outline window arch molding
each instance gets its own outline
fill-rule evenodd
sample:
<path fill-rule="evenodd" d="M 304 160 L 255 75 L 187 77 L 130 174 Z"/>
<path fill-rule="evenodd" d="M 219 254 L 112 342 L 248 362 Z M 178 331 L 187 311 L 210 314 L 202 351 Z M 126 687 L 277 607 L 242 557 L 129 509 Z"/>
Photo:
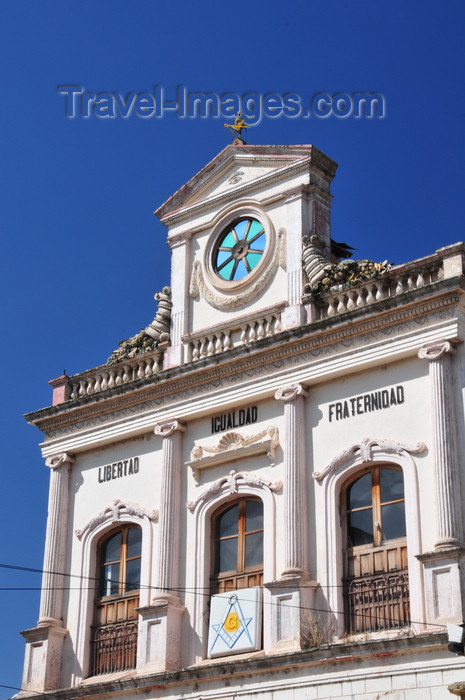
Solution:
<path fill-rule="evenodd" d="M 406 527 L 410 588 L 419 594 L 412 597 L 410 605 L 410 616 L 413 621 L 420 622 L 425 620 L 425 604 L 422 566 L 415 556 L 422 553 L 421 540 L 418 480 L 416 463 L 411 455 L 425 451 L 423 442 L 411 447 L 391 440 L 372 440 L 366 438 L 358 444 L 349 446 L 336 455 L 325 469 L 313 474 L 314 479 L 322 485 L 325 518 L 324 540 L 322 548 L 323 570 L 325 577 L 321 584 L 326 596 L 329 608 L 337 620 L 337 629 L 339 637 L 344 634 L 344 607 L 342 586 L 343 566 L 343 540 L 340 507 L 341 492 L 344 485 L 367 467 L 383 465 L 390 466 L 398 466 L 402 469 L 404 481 Z"/>
<path fill-rule="evenodd" d="M 252 474 L 231 472 L 229 476 L 215 482 L 199 496 L 195 503 L 188 503 L 187 507 L 192 511 L 195 520 L 194 529 L 195 534 L 194 553 L 194 565 L 188 587 L 195 591 L 210 590 L 211 542 L 211 524 L 213 514 L 220 508 L 241 498 L 254 497 L 263 501 L 263 525 L 266 544 L 263 554 L 263 576 L 265 582 L 275 580 L 275 502 L 273 491 L 281 490 L 282 482 L 272 482 L 262 477 L 256 477 Z M 210 596 L 194 595 L 191 603 L 194 610 L 193 632 L 197 640 L 203 640 L 202 649 L 198 644 L 193 645 L 196 649 L 197 662 L 206 657 L 208 630 L 208 617 L 206 613 Z M 269 634 L 267 616 L 264 616 L 264 635 Z"/>
<path fill-rule="evenodd" d="M 97 561 L 98 545 L 104 537 L 125 524 L 131 524 L 139 526 L 142 532 L 140 587 L 139 606 L 143 607 L 149 604 L 152 566 L 153 538 L 153 522 L 158 519 L 158 510 L 151 511 L 137 504 L 115 500 L 112 505 L 106 508 L 95 516 L 80 530 L 75 531 L 75 535 L 80 541 L 82 549 L 80 558 L 81 564 L 80 575 L 83 582 L 90 578 L 90 583 L 97 574 Z M 87 676 L 90 664 L 90 630 L 93 618 L 95 593 L 93 586 L 80 586 L 76 618 L 75 665 L 73 672 L 73 683 L 77 683 Z"/>

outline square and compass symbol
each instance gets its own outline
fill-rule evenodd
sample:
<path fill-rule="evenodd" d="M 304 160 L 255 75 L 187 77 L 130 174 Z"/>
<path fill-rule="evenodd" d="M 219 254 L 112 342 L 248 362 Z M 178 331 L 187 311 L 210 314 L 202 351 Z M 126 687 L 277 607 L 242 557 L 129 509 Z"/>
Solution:
<path fill-rule="evenodd" d="M 211 599 L 208 651 L 209 658 L 247 652 L 261 648 L 261 626 L 262 620 L 261 589 L 257 587 L 213 595 Z"/>

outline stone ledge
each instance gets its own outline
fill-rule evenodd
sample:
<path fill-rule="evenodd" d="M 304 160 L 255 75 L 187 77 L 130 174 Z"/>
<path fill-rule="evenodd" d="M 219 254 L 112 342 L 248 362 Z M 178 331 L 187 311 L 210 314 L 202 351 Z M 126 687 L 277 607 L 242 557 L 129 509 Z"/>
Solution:
<path fill-rule="evenodd" d="M 151 690 L 166 691 L 160 697 L 171 697 L 180 685 L 204 684 L 219 683 L 223 688 L 227 679 L 227 684 L 233 686 L 233 679 L 240 685 L 242 679 L 254 675 L 257 682 L 257 677 L 265 674 L 289 678 L 292 671 L 301 671 L 307 667 L 310 676 L 312 666 L 321 674 L 322 666 L 329 672 L 333 667 L 339 667 L 339 671 L 345 671 L 351 665 L 358 669 L 368 659 L 377 659 L 378 666 L 385 658 L 390 664 L 392 673 L 393 659 L 397 656 L 400 664 L 405 665 L 406 655 L 447 652 L 448 637 L 446 633 L 431 633 L 414 636 L 407 635 L 386 640 L 368 640 L 348 643 L 338 642 L 311 649 L 266 655 L 256 653 L 238 658 L 228 657 L 228 659 L 204 660 L 197 665 L 176 671 L 168 671 L 136 676 L 132 670 L 125 678 L 105 676 L 105 680 L 87 679 L 81 685 L 74 688 L 60 689 L 60 700 L 81 700 L 86 697 L 108 697 L 111 693 L 123 697 L 135 697 L 141 694 L 147 695 Z M 33 699 L 38 700 L 55 700 L 56 693 L 50 691 L 45 693 L 21 694 L 21 700 Z"/>

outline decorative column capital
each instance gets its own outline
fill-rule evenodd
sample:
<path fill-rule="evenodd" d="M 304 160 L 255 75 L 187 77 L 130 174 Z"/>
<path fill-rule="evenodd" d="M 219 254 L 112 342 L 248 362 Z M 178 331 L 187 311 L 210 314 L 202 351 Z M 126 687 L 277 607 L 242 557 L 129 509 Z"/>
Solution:
<path fill-rule="evenodd" d="M 453 356 L 456 352 L 456 349 L 453 343 L 455 341 L 444 340 L 440 340 L 424 344 L 418 352 L 418 357 L 421 359 L 426 359 L 429 361 L 436 361 L 448 354 Z"/>
<path fill-rule="evenodd" d="M 65 452 L 48 458 L 45 461 L 46 466 L 54 470 L 58 470 L 60 468 L 64 465 L 70 465 L 74 463 L 75 461 L 75 456 Z"/>
<path fill-rule="evenodd" d="M 290 402 L 295 400 L 299 396 L 307 397 L 309 393 L 302 385 L 298 383 L 294 383 L 280 388 L 275 392 L 274 398 L 277 400 L 282 400 L 286 402 Z"/>
<path fill-rule="evenodd" d="M 170 437 L 173 433 L 177 431 L 182 432 L 186 432 L 186 425 L 180 421 L 176 420 L 172 420 L 170 421 L 163 421 L 157 424 L 154 429 L 154 434 L 158 436 L 165 437 Z"/>

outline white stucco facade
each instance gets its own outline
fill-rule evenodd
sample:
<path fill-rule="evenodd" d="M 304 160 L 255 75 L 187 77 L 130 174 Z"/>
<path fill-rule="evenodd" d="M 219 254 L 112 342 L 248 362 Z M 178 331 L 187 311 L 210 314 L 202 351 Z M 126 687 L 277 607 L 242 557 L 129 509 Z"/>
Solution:
<path fill-rule="evenodd" d="M 55 379 L 53 405 L 26 416 L 45 434 L 41 447 L 51 476 L 42 599 L 38 625 L 26 631 L 23 697 L 84 697 L 272 700 L 341 698 L 405 700 L 451 698 L 447 685 L 465 680 L 465 661 L 447 651 L 446 623 L 462 624 L 464 613 L 464 383 L 465 379 L 464 244 L 452 244 L 422 259 L 363 276 L 359 265 L 350 283 L 320 287 L 324 268 L 338 262 L 330 241 L 330 186 L 337 164 L 312 146 L 247 146 L 239 142 L 228 147 L 157 210 L 172 248 L 170 333 L 151 349 L 77 375 Z M 377 502 L 380 511 L 395 502 L 405 515 L 405 530 L 392 546 L 379 534 L 377 552 L 389 562 L 384 576 L 402 576 L 402 584 L 385 583 L 381 621 L 350 627 L 347 597 L 345 585 L 356 547 L 348 555 L 348 492 L 359 477 L 384 470 L 401 475 L 403 493 Z M 215 522 L 226 507 L 245 502 L 260 502 L 263 545 L 252 612 L 240 619 L 240 584 L 230 605 L 239 640 L 254 616 L 263 629 L 242 654 L 225 617 L 213 628 L 226 636 L 228 653 L 211 652 L 211 597 L 215 583 Z M 135 617 L 137 648 L 131 667 L 100 674 L 91 658 L 103 543 L 113 533 L 135 525 L 141 532 L 139 585 Z M 256 221 L 263 227 L 264 247 L 250 257 L 251 243 L 236 240 L 231 260 L 254 260 L 243 275 L 221 275 L 219 252 L 226 232 L 242 221 Z M 363 594 L 379 617 L 380 599 L 370 592 Z M 59 587 L 68 576 L 80 586 Z M 382 572 L 377 564 L 364 583 Z M 403 563 L 393 563 L 395 546 Z"/>

